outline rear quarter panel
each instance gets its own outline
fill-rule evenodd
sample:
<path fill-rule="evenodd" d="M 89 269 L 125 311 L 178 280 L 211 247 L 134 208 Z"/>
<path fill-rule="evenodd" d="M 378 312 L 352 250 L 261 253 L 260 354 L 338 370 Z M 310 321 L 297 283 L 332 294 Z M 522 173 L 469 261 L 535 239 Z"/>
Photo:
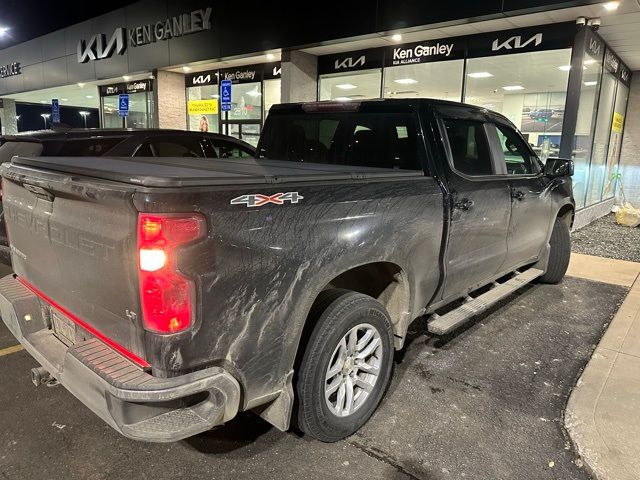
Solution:
<path fill-rule="evenodd" d="M 252 406 L 283 387 L 286 376 L 292 369 L 303 325 L 312 303 L 323 287 L 339 274 L 353 267 L 376 261 L 392 262 L 401 267 L 410 286 L 410 300 L 405 313 L 409 318 L 426 305 L 436 289 L 440 277 L 439 258 L 443 227 L 443 202 L 441 190 L 431 177 L 355 183 L 267 185 L 211 191 L 137 194 L 134 202 L 140 211 L 199 211 L 207 217 L 208 235 L 206 240 L 190 247 L 181 257 L 180 270 L 196 278 L 199 302 L 197 322 L 190 331 L 173 338 L 149 336 L 147 352 L 155 352 L 151 363 L 166 366 L 167 374 L 219 363 L 234 372 L 244 388 L 244 404 Z M 269 204 L 259 207 L 229 204 L 231 200 L 241 195 L 255 193 L 267 195 L 297 191 L 303 198 L 299 203 Z"/>

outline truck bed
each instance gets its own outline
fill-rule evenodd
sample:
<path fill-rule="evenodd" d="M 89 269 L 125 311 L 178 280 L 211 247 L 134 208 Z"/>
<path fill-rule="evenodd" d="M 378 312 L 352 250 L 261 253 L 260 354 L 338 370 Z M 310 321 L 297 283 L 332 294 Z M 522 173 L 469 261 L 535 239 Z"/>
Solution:
<path fill-rule="evenodd" d="M 148 187 L 169 187 L 223 185 L 270 184 L 294 182 L 369 179 L 395 177 L 423 177 L 423 171 L 405 170 L 397 170 L 360 166 L 340 165 L 246 158 L 215 159 L 183 157 L 178 158 L 70 157 L 14 157 L 11 164 L 29 167 L 81 175 Z"/>

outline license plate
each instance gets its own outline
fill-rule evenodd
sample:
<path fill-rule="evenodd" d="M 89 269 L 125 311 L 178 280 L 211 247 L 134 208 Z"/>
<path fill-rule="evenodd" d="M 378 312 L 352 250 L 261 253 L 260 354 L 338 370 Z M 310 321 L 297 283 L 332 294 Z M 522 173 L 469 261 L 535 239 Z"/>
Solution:
<path fill-rule="evenodd" d="M 52 326 L 54 334 L 64 343 L 69 346 L 76 343 L 76 325 L 71 321 L 52 311 Z"/>

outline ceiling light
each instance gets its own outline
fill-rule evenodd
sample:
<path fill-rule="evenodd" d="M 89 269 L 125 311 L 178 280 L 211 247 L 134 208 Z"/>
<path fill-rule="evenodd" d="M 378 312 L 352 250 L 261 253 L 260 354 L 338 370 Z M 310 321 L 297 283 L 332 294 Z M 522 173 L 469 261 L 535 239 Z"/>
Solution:
<path fill-rule="evenodd" d="M 81 88 L 83 88 L 85 85 L 85 83 L 78 82 L 77 85 Z"/>
<path fill-rule="evenodd" d="M 127 75 L 123 75 L 122 77 L 124 81 L 129 81 L 131 77 Z"/>
<path fill-rule="evenodd" d="M 583 62 L 585 66 L 586 65 L 591 65 L 596 63 L 596 60 L 592 59 L 588 59 Z"/>
<path fill-rule="evenodd" d="M 0 27 L 0 36 L 4 36 L 9 30 L 9 28 L 7 27 Z"/>
<path fill-rule="evenodd" d="M 618 1 L 610 1 L 605 3 L 604 2 L 603 7 L 608 11 L 613 11 L 617 10 L 620 4 L 620 2 Z"/>
<path fill-rule="evenodd" d="M 493 74 L 492 74 L 488 72 L 475 72 L 473 73 L 466 74 L 470 77 L 473 78 L 484 78 L 493 77 Z"/>
<path fill-rule="evenodd" d="M 92 99 L 94 97 L 91 95 L 86 95 L 87 100 L 88 99 Z"/>
<path fill-rule="evenodd" d="M 357 88 L 357 86 L 349 83 L 345 83 L 343 84 L 339 84 L 335 87 L 343 90 L 348 90 Z"/>
<path fill-rule="evenodd" d="M 516 91 L 523 90 L 526 88 L 520 85 L 512 85 L 510 86 L 503 86 L 502 88 L 507 91 Z"/>
<path fill-rule="evenodd" d="M 393 34 L 391 38 L 394 42 L 398 42 L 402 40 L 402 35 L 398 34 Z"/>
<path fill-rule="evenodd" d="M 191 71 L 191 67 L 185 66 L 182 67 L 182 68 L 185 73 Z"/>
<path fill-rule="evenodd" d="M 597 85 L 598 82 L 596 81 L 585 81 L 584 84 L 586 86 L 593 86 Z"/>
<path fill-rule="evenodd" d="M 68 98 L 62 98 L 59 100 L 64 101 L 66 101 L 64 102 L 68 101 Z"/>
<path fill-rule="evenodd" d="M 272 53 L 267 53 L 266 56 L 267 60 L 273 60 L 275 59 L 275 55 Z"/>
<path fill-rule="evenodd" d="M 349 97 L 337 97 L 333 99 L 341 102 L 349 101 L 352 99 Z"/>
<path fill-rule="evenodd" d="M 558 66 L 557 68 L 562 71 L 570 71 L 571 67 L 571 65 L 561 65 L 563 66 Z"/>
<path fill-rule="evenodd" d="M 49 103 L 45 100 L 41 100 L 40 103 L 42 104 L 44 104 Z"/>
<path fill-rule="evenodd" d="M 418 81 L 414 79 L 408 78 L 404 78 L 402 79 L 393 80 L 395 81 L 395 83 L 406 85 L 407 84 L 413 84 L 418 83 Z"/>

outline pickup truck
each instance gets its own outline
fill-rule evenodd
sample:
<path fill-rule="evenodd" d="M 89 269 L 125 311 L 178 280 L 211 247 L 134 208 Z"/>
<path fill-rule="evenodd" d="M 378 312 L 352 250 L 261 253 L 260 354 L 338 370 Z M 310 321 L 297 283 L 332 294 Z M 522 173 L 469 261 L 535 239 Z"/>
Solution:
<path fill-rule="evenodd" d="M 571 160 L 549 159 L 543 165 L 514 126 L 503 116 L 478 107 L 436 100 L 413 99 L 287 104 L 271 107 L 258 147 L 258 158 L 215 159 L 205 163 L 189 158 L 94 158 L 17 156 L 2 165 L 3 201 L 15 273 L 0 280 L 0 311 L 4 323 L 41 366 L 31 371 L 34 384 L 57 380 L 114 429 L 133 439 L 160 442 L 179 440 L 223 424 L 242 411 L 252 410 L 281 430 L 296 427 L 320 441 L 336 441 L 355 432 L 369 419 L 384 395 L 392 372 L 394 351 L 403 347 L 410 322 L 428 314 L 427 330 L 434 335 L 447 335 L 482 311 L 533 280 L 555 284 L 564 277 L 570 254 L 570 229 L 574 215 Z"/>

